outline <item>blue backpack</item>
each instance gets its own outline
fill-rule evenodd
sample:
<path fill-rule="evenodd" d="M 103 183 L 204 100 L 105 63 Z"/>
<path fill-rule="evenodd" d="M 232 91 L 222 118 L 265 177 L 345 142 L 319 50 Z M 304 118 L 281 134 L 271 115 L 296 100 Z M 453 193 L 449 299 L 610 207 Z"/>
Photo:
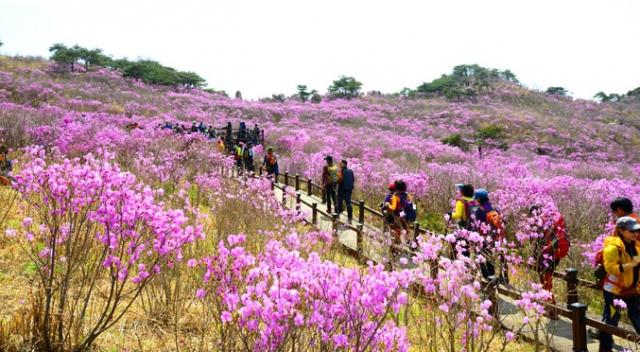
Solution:
<path fill-rule="evenodd" d="M 396 194 L 398 197 L 400 201 L 400 208 L 405 214 L 405 219 L 408 221 L 414 221 L 417 217 L 417 213 L 415 205 L 409 197 L 407 193 L 403 192 L 404 193 L 400 193 Z"/>

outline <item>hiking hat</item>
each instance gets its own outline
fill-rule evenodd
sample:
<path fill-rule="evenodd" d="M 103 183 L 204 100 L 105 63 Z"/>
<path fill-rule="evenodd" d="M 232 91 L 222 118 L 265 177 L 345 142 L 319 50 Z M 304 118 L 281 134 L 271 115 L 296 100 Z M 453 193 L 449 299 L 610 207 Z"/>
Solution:
<path fill-rule="evenodd" d="M 388 190 L 391 191 L 395 191 L 395 185 L 396 184 L 392 183 L 390 185 L 389 183 Z"/>
<path fill-rule="evenodd" d="M 488 191 L 487 191 L 483 189 L 479 189 L 481 190 L 476 190 L 475 193 L 473 200 L 480 199 L 488 199 Z"/>
<path fill-rule="evenodd" d="M 330 155 L 329 155 L 324 158 L 323 159 L 329 163 L 333 163 L 333 157 Z"/>
<path fill-rule="evenodd" d="M 640 225 L 636 219 L 631 217 L 626 216 L 620 218 L 616 221 L 616 225 L 618 228 L 625 229 L 631 231 L 640 231 Z"/>
<path fill-rule="evenodd" d="M 268 147 L 267 150 L 269 152 L 273 152 L 273 147 Z"/>
<path fill-rule="evenodd" d="M 462 190 L 464 186 L 464 184 L 455 184 L 455 187 L 460 190 Z"/>

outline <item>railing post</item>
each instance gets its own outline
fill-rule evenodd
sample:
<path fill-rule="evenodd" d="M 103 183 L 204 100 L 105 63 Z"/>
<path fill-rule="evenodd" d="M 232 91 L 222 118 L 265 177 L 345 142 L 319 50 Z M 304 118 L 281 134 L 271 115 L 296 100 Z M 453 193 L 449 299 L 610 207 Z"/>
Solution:
<path fill-rule="evenodd" d="M 489 309 L 489 313 L 494 317 L 495 321 L 499 321 L 498 296 L 496 293 L 496 291 L 498 280 L 497 276 L 490 276 L 487 278 L 488 282 L 487 288 L 489 299 L 492 304 Z"/>
<path fill-rule="evenodd" d="M 299 174 L 296 174 L 295 177 L 295 190 L 298 191 L 300 190 L 300 183 Z"/>
<path fill-rule="evenodd" d="M 271 184 L 271 190 L 274 191 L 275 191 L 275 183 L 272 179 Z"/>
<path fill-rule="evenodd" d="M 259 176 L 263 176 L 263 167 L 261 164 L 259 167 Z"/>
<path fill-rule="evenodd" d="M 282 191 L 282 205 L 284 209 L 286 206 L 286 190 L 287 186 L 285 186 L 287 185 L 283 186 Z"/>
<path fill-rule="evenodd" d="M 317 208 L 318 204 L 317 202 L 313 202 L 312 205 L 312 224 L 315 225 L 317 224 Z"/>
<path fill-rule="evenodd" d="M 311 178 L 308 178 L 307 181 L 307 194 L 310 198 L 313 195 L 312 190 L 312 182 Z"/>
<path fill-rule="evenodd" d="M 338 236 L 338 231 L 337 233 L 338 227 L 338 218 L 339 214 L 335 213 L 331 213 L 331 216 L 333 221 L 332 228 L 334 233 L 337 238 Z"/>
<path fill-rule="evenodd" d="M 413 237 L 413 241 L 416 242 L 416 246 L 417 244 L 417 237 L 419 236 L 420 228 L 420 222 L 417 222 L 417 221 L 412 224 L 414 225 L 413 232 L 414 232 Z"/>
<path fill-rule="evenodd" d="M 575 303 L 571 305 L 573 337 L 573 351 L 578 352 L 588 352 L 587 345 L 586 313 L 587 306 L 583 304 L 579 303 Z"/>
<path fill-rule="evenodd" d="M 284 174 L 284 185 L 287 186 L 288 186 L 289 178 L 289 173 L 287 170 Z"/>
<path fill-rule="evenodd" d="M 364 215 L 365 207 L 364 209 L 365 202 L 364 200 L 360 200 L 358 203 L 359 209 L 359 216 L 358 221 L 360 224 L 364 224 Z"/>
<path fill-rule="evenodd" d="M 430 273 L 431 279 L 435 281 L 437 279 L 438 275 L 438 263 L 437 259 L 432 259 L 434 260 L 429 260 L 430 266 Z"/>
<path fill-rule="evenodd" d="M 273 174 L 274 176 L 275 183 L 278 183 L 278 178 L 279 174 L 275 173 Z"/>
<path fill-rule="evenodd" d="M 296 195 L 296 206 L 297 214 L 300 215 L 301 213 L 301 195 L 302 194 L 298 193 Z"/>
<path fill-rule="evenodd" d="M 566 272 L 565 280 L 567 281 L 567 306 L 569 310 L 574 303 L 578 303 L 578 292 L 577 288 L 578 278 L 578 269 L 568 268 Z"/>
<path fill-rule="evenodd" d="M 357 238 L 357 252 L 358 252 L 360 256 L 361 261 L 364 255 L 363 242 L 363 232 L 364 227 L 362 223 L 358 225 L 357 226 L 357 234 L 356 232 Z"/>

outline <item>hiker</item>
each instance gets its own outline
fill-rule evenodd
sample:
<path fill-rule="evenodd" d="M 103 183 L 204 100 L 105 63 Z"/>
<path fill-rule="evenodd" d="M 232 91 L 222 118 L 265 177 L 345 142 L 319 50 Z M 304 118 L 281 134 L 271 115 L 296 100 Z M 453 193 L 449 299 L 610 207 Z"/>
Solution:
<path fill-rule="evenodd" d="M 225 150 L 225 141 L 224 137 L 220 137 L 220 139 L 217 143 L 218 146 L 221 153 L 223 153 Z"/>
<path fill-rule="evenodd" d="M 390 204 L 392 201 L 392 199 L 395 195 L 395 184 L 391 183 L 393 184 L 389 184 L 388 188 L 389 194 L 387 195 L 383 204 L 381 204 L 381 209 L 385 220 L 385 224 L 391 229 L 389 230 L 393 230 L 394 219 L 393 212 L 393 211 L 388 208 L 387 204 Z"/>
<path fill-rule="evenodd" d="M 232 154 L 236 163 L 238 170 L 242 170 L 243 166 L 242 153 L 242 147 L 238 144 L 240 143 L 236 141 L 233 146 L 231 150 L 231 154 Z"/>
<path fill-rule="evenodd" d="M 194 123 L 193 121 L 193 123 L 189 132 L 190 134 L 192 133 L 196 133 L 198 132 L 198 128 L 195 121 Z"/>
<path fill-rule="evenodd" d="M 332 213 L 331 206 L 333 200 L 334 207 L 337 208 L 336 185 L 339 177 L 338 168 L 334 165 L 333 158 L 330 154 L 323 159 L 327 162 L 326 163 L 322 170 L 322 179 L 323 189 L 325 192 L 326 201 L 327 205 L 327 211 L 330 215 Z"/>
<path fill-rule="evenodd" d="M 247 135 L 247 131 L 246 124 L 243 120 L 239 125 L 239 128 L 238 137 L 243 140 L 246 139 Z"/>
<path fill-rule="evenodd" d="M 228 122 L 226 128 L 225 126 L 226 132 L 226 140 L 229 140 L 229 142 L 232 138 L 232 126 L 231 122 Z"/>
<path fill-rule="evenodd" d="M 254 158 L 253 143 L 249 142 L 246 147 L 242 148 L 242 156 L 244 164 L 245 169 L 248 171 L 255 172 L 254 162 Z"/>
<path fill-rule="evenodd" d="M 279 173 L 277 158 L 273 151 L 273 147 L 268 147 L 267 152 L 267 153 L 264 157 L 262 165 L 266 167 L 266 171 L 269 177 L 270 176 L 275 174 L 275 178 L 277 181 L 277 177 Z"/>
<path fill-rule="evenodd" d="M 164 129 L 172 129 L 173 126 L 168 122 L 165 122 L 165 124 L 163 128 Z"/>
<path fill-rule="evenodd" d="M 458 229 L 462 229 L 469 230 L 471 226 L 471 207 L 475 204 L 473 198 L 475 195 L 474 187 L 470 184 L 456 184 L 455 186 L 458 190 L 458 196 L 455 204 L 454 211 L 447 212 L 448 216 L 447 223 L 447 227 L 453 218 L 456 222 Z M 455 257 L 458 252 L 458 247 L 463 255 L 470 258 L 469 244 L 465 238 L 458 238 L 452 246 L 450 254 Z"/>
<path fill-rule="evenodd" d="M 616 197 L 610 204 L 610 208 L 616 218 L 615 223 L 619 218 L 627 216 L 639 220 L 633 209 L 633 205 L 630 199 L 622 197 Z M 595 328 L 591 329 L 592 328 L 588 329 L 589 336 L 595 339 L 599 339 L 600 334 L 600 330 Z M 619 230 L 617 226 L 616 226 L 612 235 L 612 237 L 619 237 Z M 596 266 L 600 265 L 603 266 L 602 259 L 598 255 L 596 258 Z"/>
<path fill-rule="evenodd" d="M 217 137 L 217 133 L 216 129 L 211 126 L 213 125 L 209 125 L 208 131 L 209 129 L 209 135 L 212 139 L 216 139 Z"/>
<path fill-rule="evenodd" d="M 259 129 L 258 124 L 255 124 L 253 130 L 255 136 L 256 144 L 260 144 L 261 140 L 260 131 L 260 127 Z"/>
<path fill-rule="evenodd" d="M 565 257 L 568 253 L 570 244 L 570 240 L 563 217 L 558 211 L 546 211 L 538 205 L 534 204 L 529 209 L 530 216 L 537 220 L 541 220 L 543 224 L 542 232 L 534 245 L 534 257 L 541 283 L 544 289 L 552 293 L 551 304 L 556 305 L 555 297 L 553 294 L 553 273 L 558 266 L 561 259 Z M 543 316 L 556 320 L 559 318 L 554 311 L 544 311 Z"/>
<path fill-rule="evenodd" d="M 391 198 L 391 202 L 385 204 L 389 210 L 393 211 L 394 219 L 394 230 L 396 243 L 400 243 L 401 230 L 407 231 L 409 228 L 409 224 L 414 222 L 417 217 L 417 213 L 415 205 L 413 202 L 411 195 L 406 192 L 407 186 L 403 180 L 398 180 L 394 181 L 395 195 Z"/>
<path fill-rule="evenodd" d="M 633 205 L 630 199 L 622 197 L 617 197 L 610 203 L 610 207 L 613 213 L 616 217 L 618 219 L 625 216 L 634 218 L 637 220 L 639 220 L 637 215 L 635 214 L 633 209 Z M 614 230 L 613 236 L 619 236 L 619 231 L 617 225 Z"/>
<path fill-rule="evenodd" d="M 13 163 L 7 156 L 8 152 L 8 148 L 4 145 L 0 145 L 0 184 L 7 185 L 11 184 L 13 178 L 8 174 L 12 172 L 13 167 Z"/>
<path fill-rule="evenodd" d="M 198 130 L 199 132 L 204 134 L 206 130 L 206 127 L 201 121 L 198 127 Z"/>
<path fill-rule="evenodd" d="M 340 163 L 340 169 L 338 173 L 338 192 L 337 199 L 338 197 L 337 210 L 338 214 L 341 214 L 343 211 L 343 203 L 345 203 L 347 211 L 348 223 L 350 224 L 352 223 L 353 211 L 351 200 L 352 192 L 354 188 L 355 178 L 352 170 L 347 167 L 347 161 L 343 158 Z"/>
<path fill-rule="evenodd" d="M 475 196 L 474 187 L 470 184 L 456 184 L 455 186 L 458 190 L 458 197 L 456 203 L 455 208 L 453 212 L 448 212 L 449 218 L 457 220 L 457 224 L 459 228 L 465 229 L 469 229 L 470 223 L 470 208 L 473 204 L 473 197 Z"/>
<path fill-rule="evenodd" d="M 485 263 L 480 263 L 480 267 L 483 279 L 487 279 L 491 276 L 496 276 L 495 265 L 496 259 L 492 249 L 493 243 L 504 239 L 506 235 L 503 222 L 499 210 L 493 207 L 489 200 L 489 196 L 488 191 L 482 189 L 475 191 L 473 199 L 474 205 L 471 206 L 470 211 L 472 226 L 477 232 L 486 239 L 479 251 L 485 259 Z"/>
<path fill-rule="evenodd" d="M 626 305 L 628 317 L 636 331 L 640 334 L 640 309 L 638 301 L 638 280 L 640 268 L 640 245 L 636 242 L 640 228 L 637 219 L 625 216 L 618 219 L 615 224 L 618 229 L 618 236 L 610 236 L 605 239 L 603 257 L 604 265 L 607 275 L 603 290 L 604 303 L 603 322 L 610 325 L 617 326 L 620 319 L 622 308 L 618 305 L 614 305 L 614 300 L 623 301 Z M 613 340 L 611 334 L 600 330 L 600 351 L 612 351 Z"/>

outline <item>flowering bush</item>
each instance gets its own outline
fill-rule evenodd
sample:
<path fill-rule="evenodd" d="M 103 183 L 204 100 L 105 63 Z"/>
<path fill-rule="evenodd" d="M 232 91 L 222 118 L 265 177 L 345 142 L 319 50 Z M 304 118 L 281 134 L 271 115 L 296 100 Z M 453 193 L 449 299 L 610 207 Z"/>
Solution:
<path fill-rule="evenodd" d="M 41 149 L 33 148 L 19 178 L 17 187 L 29 206 L 22 230 L 18 233 L 20 244 L 33 261 L 39 283 L 44 295 L 40 303 L 43 314 L 39 339 L 45 349 L 84 350 L 102 333 L 118 322 L 147 284 L 159 275 L 179 257 L 182 245 L 205 237 L 199 226 L 185 226 L 187 219 L 181 210 L 166 209 L 163 203 L 156 202 L 154 198 L 162 193 L 136 182 L 135 176 L 120 171 L 117 166 L 108 162 L 108 153 L 99 159 L 87 154 L 84 165 L 78 160 L 65 160 L 47 165 Z"/>

